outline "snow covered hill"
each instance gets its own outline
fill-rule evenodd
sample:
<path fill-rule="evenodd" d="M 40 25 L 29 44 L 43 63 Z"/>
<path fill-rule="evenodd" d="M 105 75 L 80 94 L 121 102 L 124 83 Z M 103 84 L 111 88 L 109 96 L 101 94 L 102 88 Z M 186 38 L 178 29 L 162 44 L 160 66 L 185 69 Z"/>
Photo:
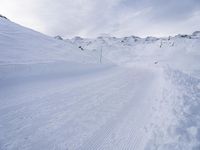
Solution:
<path fill-rule="evenodd" d="M 61 74 L 71 74 L 71 75 L 83 73 L 92 70 L 96 70 L 96 68 L 101 69 L 106 66 L 99 66 L 99 56 L 96 56 L 84 53 L 81 51 L 69 41 L 69 42 L 58 40 L 27 28 L 21 26 L 12 22 L 4 17 L 0 17 L 0 73 L 0 81 L 2 85 L 5 84 L 12 83 L 15 81 L 28 79 L 29 81 L 39 77 L 44 76 L 44 79 L 49 73 L 49 76 L 55 76 Z"/>
<path fill-rule="evenodd" d="M 144 64 L 150 65 L 156 62 L 160 64 L 164 65 L 176 66 L 177 68 L 181 68 L 185 70 L 191 70 L 189 71 L 199 70 L 199 63 L 200 53 L 199 49 L 200 37 L 200 31 L 196 31 L 191 35 L 178 35 L 174 37 L 168 36 L 170 37 L 162 38 L 150 37 L 142 38 L 134 36 L 126 37 L 122 38 L 110 37 L 109 36 L 99 37 L 95 39 L 86 39 L 78 37 L 71 39 L 71 42 L 78 46 L 76 47 L 82 47 L 86 51 L 90 51 L 93 53 L 99 53 L 102 49 L 104 57 L 108 59 L 117 64 L 123 65 Z"/>
<path fill-rule="evenodd" d="M 105 36 L 94 39 L 85 39 L 78 37 L 69 40 L 62 40 L 59 36 L 52 38 L 14 23 L 5 18 L 0 16 L 0 149 L 3 150 L 64 150 L 68 149 L 73 150 L 96 150 L 94 149 L 109 150 L 123 149 L 130 150 L 200 150 L 200 144 L 200 32 L 195 32 L 191 35 L 178 35 L 174 37 L 162 38 L 149 37 L 145 38 L 140 38 L 135 36 L 120 38 Z"/>
<path fill-rule="evenodd" d="M 40 33 L 27 28 L 23 27 L 8 20 L 0 17 L 0 43 L 1 47 L 0 56 L 0 63 L 3 64 L 10 64 L 15 63 L 13 64 L 20 63 L 18 64 L 26 63 L 49 62 L 62 61 L 85 62 L 96 62 L 95 58 L 89 55 L 81 53 L 78 48 L 75 47 L 72 43 L 68 42 L 64 42 L 47 36 Z"/>

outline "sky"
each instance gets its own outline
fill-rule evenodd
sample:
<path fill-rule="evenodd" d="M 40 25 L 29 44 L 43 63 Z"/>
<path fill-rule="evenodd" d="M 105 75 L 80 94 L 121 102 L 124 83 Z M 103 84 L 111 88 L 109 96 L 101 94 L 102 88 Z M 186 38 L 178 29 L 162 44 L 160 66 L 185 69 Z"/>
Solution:
<path fill-rule="evenodd" d="M 175 35 L 180 33 L 183 34 L 191 34 L 193 31 L 200 30 L 200 0 L 0 0 L 0 14 L 19 24 L 33 29 L 51 36 L 59 35 L 65 38 L 71 38 L 75 36 L 88 37 L 90 38 L 99 36 L 103 34 L 120 37 L 129 36 L 133 35 L 142 37 L 151 36 L 162 36 Z"/>

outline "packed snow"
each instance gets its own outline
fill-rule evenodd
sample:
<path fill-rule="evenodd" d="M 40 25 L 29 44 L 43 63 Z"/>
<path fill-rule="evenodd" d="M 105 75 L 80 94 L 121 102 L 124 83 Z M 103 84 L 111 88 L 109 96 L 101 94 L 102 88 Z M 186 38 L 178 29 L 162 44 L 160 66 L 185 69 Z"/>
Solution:
<path fill-rule="evenodd" d="M 134 36 L 121 38 L 111 37 L 107 35 L 92 39 L 88 39 L 77 37 L 70 39 L 64 39 L 59 36 L 53 38 L 14 23 L 4 17 L 0 17 L 0 150 L 58 150 L 93 150 L 97 149 L 106 150 L 198 150 L 200 149 L 200 33 L 198 30 L 190 35 L 179 35 L 172 37 L 166 37 L 160 38 L 152 37 L 142 38 Z"/>

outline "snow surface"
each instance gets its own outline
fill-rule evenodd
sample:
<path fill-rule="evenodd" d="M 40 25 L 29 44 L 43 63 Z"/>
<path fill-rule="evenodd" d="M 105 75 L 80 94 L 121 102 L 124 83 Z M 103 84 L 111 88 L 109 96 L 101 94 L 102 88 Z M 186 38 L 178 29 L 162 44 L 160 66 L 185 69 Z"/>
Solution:
<path fill-rule="evenodd" d="M 200 144 L 200 36 L 199 32 L 195 32 L 191 35 L 178 35 L 174 37 L 161 38 L 149 37 L 143 39 L 135 36 L 120 38 L 105 36 L 99 37 L 95 39 L 84 39 L 79 37 L 69 40 L 59 40 L 42 34 L 18 25 L 4 18 L 0 18 L 0 149 L 5 150 L 67 150 L 77 150 L 81 149 L 88 150 L 102 149 L 109 150 L 124 149 L 129 150 L 200 150 Z M 99 62 L 102 51 L 102 63 Z"/>

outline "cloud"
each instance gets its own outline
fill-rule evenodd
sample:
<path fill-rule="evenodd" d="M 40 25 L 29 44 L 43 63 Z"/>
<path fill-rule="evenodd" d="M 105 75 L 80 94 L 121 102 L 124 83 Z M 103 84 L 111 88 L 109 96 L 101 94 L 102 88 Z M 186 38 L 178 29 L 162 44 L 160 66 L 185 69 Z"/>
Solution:
<path fill-rule="evenodd" d="M 21 24 L 52 36 L 59 35 L 66 37 L 80 36 L 89 37 L 94 37 L 99 35 L 102 33 L 107 33 L 116 36 L 122 36 L 135 35 L 144 36 L 149 35 L 162 36 L 172 34 L 193 32 L 195 30 L 200 30 L 200 22 L 199 17 L 200 1 L 198 0 L 157 0 L 151 1 L 153 0 L 77 0 L 73 1 L 69 0 L 20 0 L 0 0 L 0 13 L 1 13 L 14 21 Z"/>

